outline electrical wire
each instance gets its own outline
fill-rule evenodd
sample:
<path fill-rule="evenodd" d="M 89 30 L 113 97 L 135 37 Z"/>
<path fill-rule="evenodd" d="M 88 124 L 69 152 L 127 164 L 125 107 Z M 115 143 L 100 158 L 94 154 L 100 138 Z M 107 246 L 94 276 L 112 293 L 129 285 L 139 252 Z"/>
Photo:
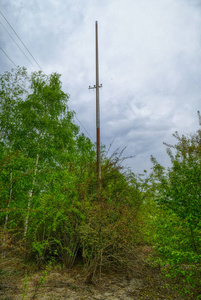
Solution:
<path fill-rule="evenodd" d="M 35 68 L 31 61 L 30 60 L 22 49 L 15 40 L 9 32 L 4 25 L 0 22 L 0 23 L 4 29 L 10 37 L 14 42 L 16 45 L 24 55 L 33 67 Z"/>
<path fill-rule="evenodd" d="M 7 19 L 1 11 L 0 12 L 0 13 L 8 24 L 12 30 L 18 38 L 27 51 L 33 59 L 40 69 L 42 71 L 43 71 L 42 68 L 38 63 L 34 57 L 26 46 L 17 33 Z"/>
<path fill-rule="evenodd" d="M 89 133 L 83 125 L 76 115 L 75 116 L 75 117 L 80 124 L 83 128 L 91 140 L 95 143 L 94 139 L 93 139 Z"/>
<path fill-rule="evenodd" d="M 0 13 L 3 17 L 12 30 L 20 41 L 30 55 L 43 73 L 45 74 L 43 70 L 31 53 L 24 43 L 23 42 L 12 26 L 2 12 L 0 10 Z M 20 50 L 25 56 L 27 59 L 31 64 L 34 67 L 31 61 L 30 60 L 21 48 L 17 43 L 15 40 L 7 30 L 1 22 L 0 22 L 3 27 L 5 30 L 9 35 L 15 43 Z M 76 115 L 75 116 L 75 117 L 81 126 L 87 134 L 91 140 L 95 143 L 95 141 L 94 140 L 86 129 Z M 2 51 L 7 57 L 14 65 L 16 67 L 17 67 L 15 63 L 12 60 L 6 53 L 2 48 L 0 48 Z"/>
<path fill-rule="evenodd" d="M 5 55 L 13 64 L 17 69 L 17 66 L 13 61 L 4 50 L 0 47 L 0 49 Z"/>

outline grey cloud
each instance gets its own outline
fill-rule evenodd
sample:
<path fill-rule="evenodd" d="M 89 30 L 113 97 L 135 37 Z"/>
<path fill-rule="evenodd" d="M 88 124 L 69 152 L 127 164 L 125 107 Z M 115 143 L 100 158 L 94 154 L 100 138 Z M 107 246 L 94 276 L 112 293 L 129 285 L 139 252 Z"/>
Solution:
<path fill-rule="evenodd" d="M 111 141 L 115 138 L 111 151 L 119 147 L 128 146 L 124 153 L 128 156 L 134 155 L 134 158 L 125 162 L 136 172 L 151 168 L 150 155 L 153 154 L 162 163 L 168 165 L 168 160 L 163 142 L 174 142 L 172 135 L 176 130 L 182 133 L 192 132 L 198 128 L 196 111 L 200 109 L 201 81 L 201 1 L 195 0 L 166 0 L 162 1 L 154 0 L 147 1 L 115 0 L 72 0 L 68 1 L 46 0 L 41 1 L 25 0 L 2 0 L 2 9 L 6 16 L 46 73 L 56 71 L 62 74 L 63 87 L 66 92 L 70 93 L 69 107 L 75 111 L 80 121 L 95 141 L 95 91 L 88 91 L 88 86 L 95 84 L 94 21 L 99 20 L 99 54 L 100 82 L 104 85 L 100 92 L 101 110 L 101 135 L 102 143 L 109 147 Z M 30 71 L 34 70 L 20 52 L 16 51 L 15 47 L 4 33 L 1 37 L 2 44 L 10 56 L 18 64 L 25 65 Z M 11 68 L 10 62 L 0 52 L 1 66 L 2 71 Z"/>

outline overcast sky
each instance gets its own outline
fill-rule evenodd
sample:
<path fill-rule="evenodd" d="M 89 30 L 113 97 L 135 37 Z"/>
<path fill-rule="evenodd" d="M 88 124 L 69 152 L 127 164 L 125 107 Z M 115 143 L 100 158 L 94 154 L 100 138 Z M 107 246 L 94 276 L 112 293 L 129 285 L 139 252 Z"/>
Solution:
<path fill-rule="evenodd" d="M 101 119 L 101 142 L 108 148 L 113 140 L 110 155 L 118 147 L 122 148 L 126 146 L 124 156 L 135 156 L 125 163 L 136 173 L 140 173 L 151 168 L 150 156 L 154 155 L 161 164 L 168 166 L 168 159 L 163 142 L 173 143 L 172 134 L 176 131 L 182 134 L 195 132 L 198 128 L 197 110 L 201 110 L 201 1 L 197 0 L 0 0 L 0 10 L 7 19 L 46 74 L 57 72 L 62 74 L 63 90 L 70 94 L 69 107 L 76 112 L 76 116 L 86 129 L 94 141 L 96 140 L 95 107 L 95 90 L 88 90 L 88 85 L 95 85 L 95 21 L 98 20 L 99 38 L 99 59 L 100 81 L 104 86 L 100 91 Z M 3 52 L 3 50 L 16 65 L 25 66 L 30 71 L 39 70 L 38 66 L 17 38 L 2 15 L 0 14 L 0 65 L 1 73 L 15 67 Z M 11 35 L 34 65 L 32 65 L 12 40 Z M 87 134 L 81 126 L 82 131 Z"/>

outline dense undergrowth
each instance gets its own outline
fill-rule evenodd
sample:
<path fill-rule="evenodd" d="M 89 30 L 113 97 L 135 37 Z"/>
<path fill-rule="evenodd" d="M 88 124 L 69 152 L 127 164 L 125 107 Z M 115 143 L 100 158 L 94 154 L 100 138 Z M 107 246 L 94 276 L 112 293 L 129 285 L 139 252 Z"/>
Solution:
<path fill-rule="evenodd" d="M 188 138 L 175 134 L 178 143 L 167 150 L 173 166 L 166 171 L 153 157 L 153 171 L 151 175 L 137 175 L 122 167 L 123 151 L 116 151 L 109 158 L 103 147 L 101 162 L 101 185 L 97 184 L 96 168 L 94 144 L 80 132 L 73 120 L 74 113 L 67 108 L 69 96 L 62 91 L 59 74 L 46 76 L 41 73 L 27 74 L 26 70 L 19 68 L 0 76 L 0 128 L 1 132 L 0 151 L 0 195 L 1 269 L 0 277 L 11 260 L 19 259 L 25 264 L 31 264 L 40 269 L 52 262 L 67 269 L 73 268 L 78 262 L 85 271 L 87 281 L 91 281 L 105 269 L 132 271 L 132 262 L 136 247 L 143 244 L 151 245 L 154 249 L 153 263 L 159 265 L 166 276 L 174 279 L 178 289 L 182 293 L 199 299 L 200 292 L 201 225 L 200 221 L 201 211 L 201 157 L 199 132 Z"/>

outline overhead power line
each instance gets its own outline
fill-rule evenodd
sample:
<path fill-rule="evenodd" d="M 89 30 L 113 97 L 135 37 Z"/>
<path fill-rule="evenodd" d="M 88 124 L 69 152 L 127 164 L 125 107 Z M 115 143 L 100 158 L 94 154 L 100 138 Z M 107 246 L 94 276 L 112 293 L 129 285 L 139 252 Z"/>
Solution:
<path fill-rule="evenodd" d="M 31 64 L 34 68 L 35 68 L 31 61 L 27 56 L 25 53 L 15 40 L 9 32 L 4 25 L 0 22 L 0 23 L 4 29 L 10 37 L 14 42 L 16 45 L 27 59 Z"/>
<path fill-rule="evenodd" d="M 43 71 L 42 68 L 38 63 L 34 57 L 26 46 L 17 33 L 7 19 L 1 11 L 0 12 L 0 13 L 3 17 L 12 30 L 20 41 L 27 51 L 38 66 L 39 67 L 41 71 Z"/>
<path fill-rule="evenodd" d="M 83 128 L 91 140 L 95 143 L 94 139 L 93 139 L 89 133 L 83 125 L 76 115 L 75 116 L 75 117 L 80 124 Z M 70 107 L 69 106 L 69 108 L 70 108 Z"/>
<path fill-rule="evenodd" d="M 26 46 L 17 33 L 7 19 L 1 11 L 0 12 L 0 13 L 3 17 L 9 26 L 20 41 L 29 54 L 35 62 L 40 69 L 40 70 L 44 72 L 42 68 L 38 63 L 34 57 Z M 0 23 L 5 30 L 17 46 L 24 55 L 26 58 L 31 64 L 34 67 L 31 61 L 30 60 L 18 44 L 5 27 L 1 22 Z M 81 126 L 87 134 L 92 141 L 94 142 L 94 140 L 86 129 L 76 115 L 75 116 L 75 117 L 80 124 Z M 2 51 L 13 64 L 16 68 L 17 66 L 7 54 L 2 48 L 0 48 Z"/>
<path fill-rule="evenodd" d="M 17 66 L 13 61 L 4 50 L 0 47 L 1 50 L 5 55 L 12 63 L 16 68 Z"/>

